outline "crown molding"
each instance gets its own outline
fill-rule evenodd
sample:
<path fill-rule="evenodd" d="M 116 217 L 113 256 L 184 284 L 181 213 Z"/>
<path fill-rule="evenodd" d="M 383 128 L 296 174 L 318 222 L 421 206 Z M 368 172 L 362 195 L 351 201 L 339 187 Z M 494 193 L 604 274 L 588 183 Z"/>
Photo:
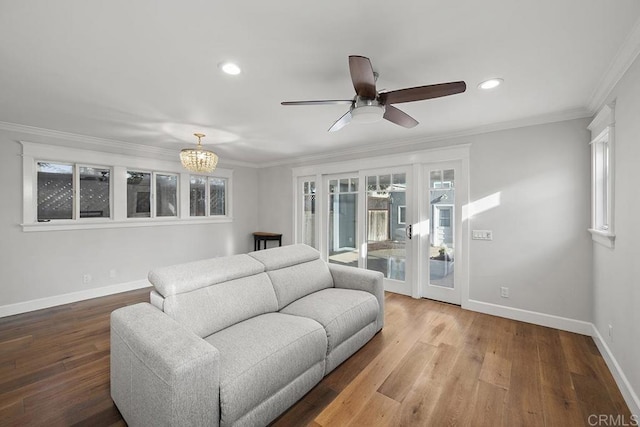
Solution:
<path fill-rule="evenodd" d="M 638 19 L 618 51 L 616 55 L 588 100 L 587 105 L 589 110 L 594 114 L 598 111 L 616 85 L 640 54 L 640 19 Z"/>
<path fill-rule="evenodd" d="M 227 159 L 221 160 L 220 164 L 226 166 L 234 166 L 259 169 L 301 163 L 315 163 L 340 159 L 345 156 L 363 154 L 370 156 L 372 152 L 393 149 L 405 149 L 411 146 L 439 142 L 476 135 L 504 130 L 583 118 L 592 117 L 593 112 L 585 108 L 577 108 L 520 119 L 483 125 L 459 131 L 442 133 L 434 135 L 401 139 L 391 142 L 385 142 L 342 150 L 334 152 L 287 158 L 265 163 L 257 163 Z M 0 130 L 10 131 L 79 143 L 92 146 L 94 150 L 110 152 L 116 150 L 133 155 L 153 155 L 160 156 L 170 159 L 175 159 L 177 150 L 168 149 L 145 145 L 89 136 L 0 121 Z"/>
<path fill-rule="evenodd" d="M 176 155 L 173 150 L 133 143 L 72 133 L 7 122 L 0 122 L 0 130 L 16 132 L 67 141 L 80 143 L 92 147 L 98 151 L 102 151 L 106 148 L 121 150 L 128 153 L 132 152 L 157 155 L 170 157 Z"/>
<path fill-rule="evenodd" d="M 322 153 L 313 155 L 290 158 L 262 164 L 260 168 L 264 168 L 303 163 L 314 163 L 335 160 L 351 155 L 364 154 L 371 156 L 373 152 L 392 149 L 403 149 L 414 145 L 440 142 L 493 132 L 531 126 L 592 117 L 593 113 L 585 107 L 567 110 L 520 119 L 483 125 L 459 131 L 442 133 L 434 135 L 402 139 L 394 142 L 386 142 L 352 148 L 329 153 Z"/>
<path fill-rule="evenodd" d="M 152 155 L 176 161 L 179 150 L 170 149 L 134 143 L 102 138 L 79 134 L 42 128 L 7 122 L 0 121 L 0 130 L 38 136 L 82 144 L 81 148 L 98 151 L 123 153 L 136 156 Z M 235 166 L 251 168 L 258 168 L 259 165 L 249 162 L 224 159 L 220 161 L 220 166 Z M 52 144 L 49 140 L 47 143 L 53 145 L 63 145 L 61 144 Z"/>

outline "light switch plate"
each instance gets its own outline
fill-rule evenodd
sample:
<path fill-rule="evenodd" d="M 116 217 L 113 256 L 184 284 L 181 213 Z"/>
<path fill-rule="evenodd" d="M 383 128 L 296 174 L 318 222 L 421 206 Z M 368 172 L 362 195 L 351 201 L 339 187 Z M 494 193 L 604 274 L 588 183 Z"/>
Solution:
<path fill-rule="evenodd" d="M 486 240 L 488 241 L 493 240 L 493 234 L 491 230 L 472 230 L 472 240 Z"/>

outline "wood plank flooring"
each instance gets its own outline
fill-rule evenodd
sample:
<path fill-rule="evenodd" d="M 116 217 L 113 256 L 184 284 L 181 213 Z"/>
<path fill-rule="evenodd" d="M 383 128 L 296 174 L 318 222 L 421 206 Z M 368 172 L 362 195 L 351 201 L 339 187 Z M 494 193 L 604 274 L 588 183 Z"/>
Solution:
<path fill-rule="evenodd" d="M 590 414 L 610 414 L 630 418 L 631 414 L 592 339 L 588 337 L 463 310 L 458 307 L 427 300 L 417 300 L 394 294 L 386 294 L 386 327 L 364 347 L 324 379 L 295 405 L 274 422 L 272 426 L 438 426 L 445 425 L 476 426 L 587 426 Z M 0 426 L 44 425 L 49 426 L 121 426 L 125 425 L 109 394 L 109 314 L 118 307 L 148 300 L 148 289 L 135 291 L 0 319 Z"/>

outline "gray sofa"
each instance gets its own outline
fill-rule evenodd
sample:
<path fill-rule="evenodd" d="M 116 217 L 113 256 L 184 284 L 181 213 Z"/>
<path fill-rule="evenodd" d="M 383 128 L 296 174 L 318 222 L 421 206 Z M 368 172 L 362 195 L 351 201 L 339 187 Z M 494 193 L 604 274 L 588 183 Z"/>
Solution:
<path fill-rule="evenodd" d="M 308 392 L 325 376 L 365 344 L 383 327 L 384 297 L 381 273 L 326 263 L 315 249 L 305 245 L 292 245 L 239 255 L 211 259 L 156 269 L 150 272 L 149 280 L 154 286 L 150 303 L 143 303 L 116 309 L 111 316 L 111 396 L 127 423 L 132 426 L 260 426 L 268 424 Z"/>

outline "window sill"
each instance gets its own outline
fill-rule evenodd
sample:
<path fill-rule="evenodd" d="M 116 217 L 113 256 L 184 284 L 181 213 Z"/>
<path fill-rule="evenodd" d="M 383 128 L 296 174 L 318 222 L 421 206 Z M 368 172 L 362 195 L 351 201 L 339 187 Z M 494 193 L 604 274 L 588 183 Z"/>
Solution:
<path fill-rule="evenodd" d="M 591 233 L 593 241 L 602 245 L 609 248 L 614 248 L 615 234 L 599 230 L 593 229 L 589 229 L 590 234 Z"/>
<path fill-rule="evenodd" d="M 220 223 L 229 223 L 233 221 L 233 217 L 226 217 L 215 218 L 211 217 L 207 218 L 188 218 L 184 219 L 174 218 L 169 219 L 161 218 L 145 218 L 144 220 L 133 218 L 126 220 L 115 221 L 113 220 L 89 221 L 80 221 L 76 220 L 72 222 L 64 221 L 60 222 L 53 220 L 50 222 L 41 222 L 29 224 L 20 224 L 24 232 L 58 231 L 69 230 L 98 229 L 121 228 L 176 225 L 194 225 Z"/>

